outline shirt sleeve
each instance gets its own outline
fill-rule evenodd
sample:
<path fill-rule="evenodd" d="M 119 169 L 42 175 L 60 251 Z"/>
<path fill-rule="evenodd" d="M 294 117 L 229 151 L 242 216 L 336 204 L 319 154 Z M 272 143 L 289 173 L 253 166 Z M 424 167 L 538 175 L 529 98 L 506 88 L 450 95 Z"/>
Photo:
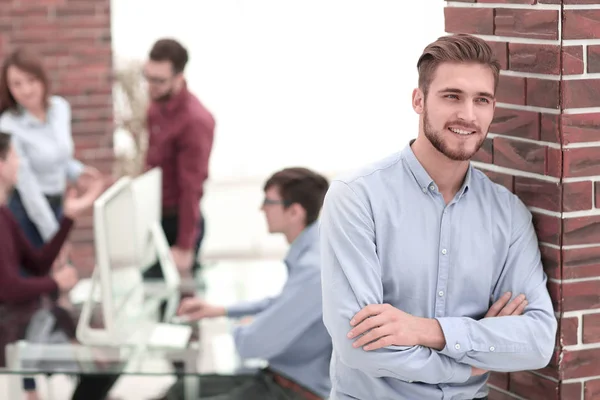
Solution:
<path fill-rule="evenodd" d="M 19 157 L 19 164 L 18 177 L 16 187 L 28 216 L 37 228 L 42 238 L 46 243 L 58 230 L 59 224 L 52 209 L 40 187 L 33 171 L 26 153 L 23 148 L 18 138 L 14 137 L 13 143 L 16 151 Z"/>
<path fill-rule="evenodd" d="M 533 227 L 531 214 L 515 196 L 513 210 L 513 229 L 511 242 L 505 264 L 493 294 L 495 301 L 504 293 L 510 291 L 514 298 L 521 293 L 525 294 L 528 304 L 523 315 L 486 318 L 479 320 L 464 317 L 456 318 L 438 318 L 446 340 L 446 346 L 440 353 L 476 367 L 494 371 L 507 372 L 526 370 L 534 370 L 546 367 L 554 352 L 557 323 L 547 285 L 547 277 L 543 270 L 537 238 Z"/>
<path fill-rule="evenodd" d="M 44 275 L 49 272 L 61 249 L 74 223 L 74 221 L 67 217 L 63 217 L 60 224 L 60 228 L 54 236 L 39 249 L 34 248 L 25 236 L 15 220 L 14 223 L 13 231 L 17 240 L 22 267 L 32 273 L 38 275 Z"/>
<path fill-rule="evenodd" d="M 319 273 L 307 265 L 305 269 L 301 262 L 297 267 L 300 275 L 294 279 L 289 279 L 284 286 L 280 295 L 266 309 L 259 313 L 251 324 L 244 326 L 237 327 L 233 333 L 237 351 L 242 358 L 251 358 L 270 359 L 279 355 L 307 331 L 313 324 L 322 318 L 322 309 L 321 290 Z"/>
<path fill-rule="evenodd" d="M 177 146 L 177 169 L 178 185 L 180 189 L 178 231 L 176 245 L 183 249 L 193 249 L 197 238 L 200 213 L 200 200 L 203 194 L 203 187 L 208 175 L 209 160 L 212 148 L 214 131 L 214 125 L 197 117 L 191 121 L 180 137 Z"/>
<path fill-rule="evenodd" d="M 71 107 L 67 100 L 60 97 L 54 96 L 53 100 L 58 111 L 57 116 L 58 119 L 57 126 L 62 132 L 62 139 L 66 141 L 69 152 L 69 159 L 66 166 L 66 174 L 69 181 L 74 182 L 78 180 L 84 168 L 84 164 L 74 158 L 74 143 L 72 135 L 72 116 Z"/>
<path fill-rule="evenodd" d="M 236 318 L 255 315 L 263 311 L 269 307 L 273 302 L 276 298 L 266 298 L 261 300 L 253 301 L 249 301 L 233 305 L 227 308 L 227 314 L 229 317 Z"/>
<path fill-rule="evenodd" d="M 429 348 L 420 346 L 391 346 L 373 351 L 367 351 L 352 346 L 353 340 L 347 338 L 347 334 L 351 328 L 350 321 L 355 314 L 367 305 L 383 303 L 382 273 L 376 249 L 374 220 L 369 209 L 348 185 L 339 181 L 333 181 L 325 199 L 320 225 L 322 267 L 323 313 L 324 322 L 332 338 L 334 350 L 344 364 L 374 377 L 390 377 L 410 382 L 415 381 L 432 384 L 465 382 L 471 377 L 471 367 Z"/>
<path fill-rule="evenodd" d="M 15 303 L 33 300 L 44 294 L 56 293 L 58 289 L 57 283 L 47 274 L 60 250 L 73 224 L 72 220 L 64 218 L 61 224 L 61 228 L 54 238 L 40 249 L 34 249 L 22 232 L 20 226 L 12 217 L 7 220 L 11 234 L 15 240 L 21 266 L 29 272 L 39 276 L 23 277 L 18 273 L 18 265 L 10 265 L 8 260 L 3 258 L 4 254 L 0 254 L 0 271 L 3 277 L 0 281 L 0 303 L 8 302 Z"/>

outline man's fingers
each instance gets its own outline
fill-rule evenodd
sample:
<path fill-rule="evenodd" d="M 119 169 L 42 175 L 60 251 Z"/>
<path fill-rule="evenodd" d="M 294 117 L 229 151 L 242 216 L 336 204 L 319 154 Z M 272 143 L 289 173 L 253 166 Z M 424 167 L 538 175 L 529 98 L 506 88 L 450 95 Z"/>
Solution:
<path fill-rule="evenodd" d="M 388 328 L 387 330 L 385 326 L 381 326 L 370 331 L 366 333 L 358 339 L 353 343 L 353 347 L 357 348 L 362 347 L 370 343 L 378 340 L 384 337 L 389 335 Z"/>
<path fill-rule="evenodd" d="M 514 316 L 522 315 L 524 311 L 528 304 L 527 300 L 524 300 L 515 310 L 512 314 Z"/>
<path fill-rule="evenodd" d="M 178 309 L 178 314 L 188 314 L 196 311 L 201 308 L 201 304 L 199 303 L 197 299 L 191 298 L 186 298 L 182 300 Z"/>
<path fill-rule="evenodd" d="M 501 296 L 490 308 L 487 313 L 486 312 L 485 318 L 497 316 L 506 305 L 509 301 L 512 295 L 512 293 L 511 292 L 507 292 Z"/>
<path fill-rule="evenodd" d="M 505 316 L 512 315 L 515 311 L 525 300 L 525 295 L 521 294 L 520 294 L 507 305 L 506 305 L 498 315 L 499 316 Z"/>
<path fill-rule="evenodd" d="M 360 323 L 365 319 L 371 316 L 380 314 L 384 309 L 384 305 L 380 304 L 373 304 L 365 307 L 360 311 L 351 319 L 350 323 L 353 327 Z"/>
<path fill-rule="evenodd" d="M 369 344 L 363 348 L 366 351 L 370 351 L 394 345 L 393 344 L 393 337 L 390 335 L 383 337 L 376 341 L 370 344 Z"/>
<path fill-rule="evenodd" d="M 354 327 L 348 334 L 348 338 L 353 338 L 357 337 L 362 334 L 380 326 L 384 325 L 385 319 L 381 314 L 366 319 Z"/>

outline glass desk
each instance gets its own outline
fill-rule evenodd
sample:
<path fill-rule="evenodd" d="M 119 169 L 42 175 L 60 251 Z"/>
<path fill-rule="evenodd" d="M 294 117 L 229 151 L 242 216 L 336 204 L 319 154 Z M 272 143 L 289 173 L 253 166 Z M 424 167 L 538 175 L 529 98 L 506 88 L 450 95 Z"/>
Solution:
<path fill-rule="evenodd" d="M 183 378 L 186 390 L 186 399 L 196 400 L 199 396 L 199 383 L 197 377 L 201 372 L 200 368 L 201 351 L 198 343 L 191 343 L 186 349 L 155 349 L 144 346 L 132 347 L 103 347 L 87 346 L 76 344 L 38 344 L 23 342 L 17 342 L 7 346 L 6 350 L 7 362 L 6 368 L 0 369 L 0 374 L 8 374 L 8 387 L 9 399 L 23 399 L 22 382 L 22 376 L 46 374 L 87 375 L 101 374 L 110 375 L 134 375 L 143 376 L 175 374 Z M 173 368 L 176 363 L 177 369 Z"/>
<path fill-rule="evenodd" d="M 10 399 L 19 400 L 23 399 L 22 376 L 53 374 L 78 375 L 95 374 L 113 374 L 127 376 L 154 376 L 177 375 L 183 378 L 186 390 L 186 399 L 194 400 L 198 399 L 200 389 L 197 375 L 211 373 L 230 374 L 240 369 L 252 369 L 266 365 L 260 360 L 247 360 L 241 361 L 238 357 L 230 334 L 232 321 L 225 318 L 205 320 L 198 324 L 198 334 L 185 349 L 153 348 L 147 345 L 95 346 L 76 344 L 38 344 L 21 341 L 6 346 L 7 366 L 0 369 L 0 374 L 7 374 Z M 287 271 L 282 263 L 274 261 L 245 261 L 236 260 L 219 262 L 204 269 L 203 278 L 207 289 L 200 295 L 210 303 L 228 305 L 240 301 L 257 299 L 278 293 L 287 276 Z M 156 398 L 162 394 L 157 392 Z"/>

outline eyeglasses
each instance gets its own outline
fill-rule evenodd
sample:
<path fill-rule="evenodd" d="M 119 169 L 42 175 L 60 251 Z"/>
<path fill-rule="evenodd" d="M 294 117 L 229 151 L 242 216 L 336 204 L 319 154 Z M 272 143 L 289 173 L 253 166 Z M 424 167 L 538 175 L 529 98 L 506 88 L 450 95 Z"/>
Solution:
<path fill-rule="evenodd" d="M 144 74 L 144 78 L 149 84 L 156 85 L 162 85 L 166 83 L 169 79 L 167 78 L 157 77 Z"/>
<path fill-rule="evenodd" d="M 285 207 L 286 207 L 290 205 L 290 203 L 284 200 L 277 200 L 266 198 L 263 201 L 262 205 L 264 206 L 273 205 L 282 205 Z"/>

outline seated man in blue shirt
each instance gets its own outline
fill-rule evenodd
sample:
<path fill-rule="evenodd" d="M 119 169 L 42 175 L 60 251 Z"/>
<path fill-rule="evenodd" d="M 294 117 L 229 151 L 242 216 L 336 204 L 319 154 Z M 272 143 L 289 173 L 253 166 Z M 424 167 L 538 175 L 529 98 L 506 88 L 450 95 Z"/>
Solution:
<path fill-rule="evenodd" d="M 414 399 L 485 399 L 488 371 L 513 371 L 539 369 L 546 366 L 554 351 L 557 323 L 548 291 L 531 214 L 520 200 L 507 189 L 494 183 L 470 164 L 470 159 L 483 144 L 494 115 L 495 95 L 500 67 L 487 43 L 470 35 L 444 36 L 426 47 L 417 64 L 419 75 L 418 87 L 413 91 L 412 105 L 419 118 L 419 135 L 401 151 L 346 177 L 332 182 L 324 203 L 320 234 L 322 256 L 324 321 L 333 341 L 331 400 Z"/>
<path fill-rule="evenodd" d="M 317 221 L 329 183 L 323 176 L 303 168 L 288 168 L 275 173 L 264 185 L 265 198 L 262 207 L 270 233 L 283 233 L 291 246 L 285 259 L 289 276 L 279 296 L 255 302 L 248 302 L 227 308 L 209 304 L 198 298 L 183 299 L 178 313 L 190 320 L 228 316 L 233 317 L 254 316 L 250 324 L 237 327 L 233 333 L 236 348 L 241 358 L 255 358 L 267 360 L 270 367 L 252 375 L 222 376 L 215 375 L 201 376 L 200 386 L 201 398 L 225 400 L 280 400 L 321 399 L 329 396 L 330 388 L 329 368 L 332 348 L 331 340 L 322 320 L 321 272 Z M 166 399 L 183 399 L 183 386 L 179 382 L 166 394 Z"/>

